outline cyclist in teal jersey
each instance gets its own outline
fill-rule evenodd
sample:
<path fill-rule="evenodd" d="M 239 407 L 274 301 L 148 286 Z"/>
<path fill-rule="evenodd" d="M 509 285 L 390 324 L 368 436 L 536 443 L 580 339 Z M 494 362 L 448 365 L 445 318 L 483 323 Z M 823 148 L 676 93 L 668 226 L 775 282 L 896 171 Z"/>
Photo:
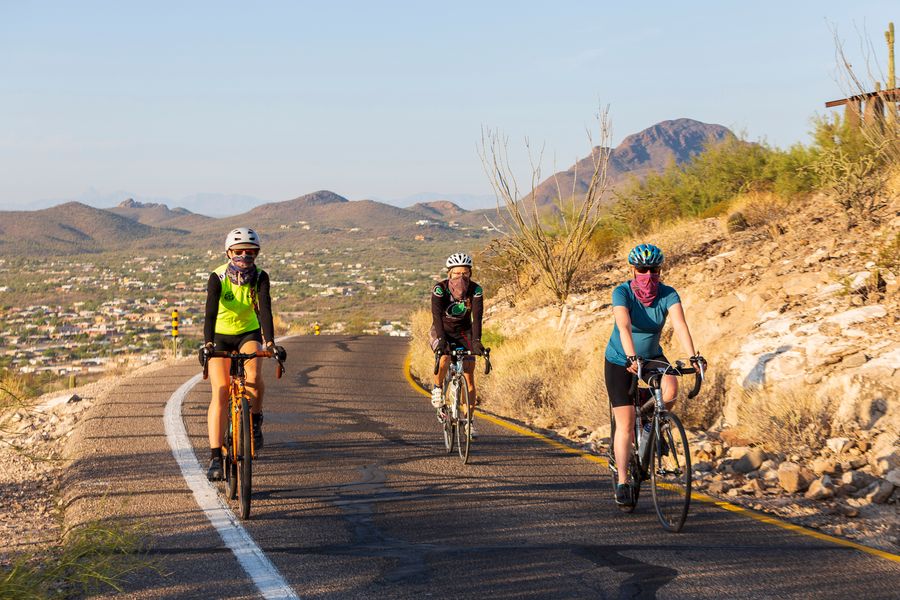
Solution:
<path fill-rule="evenodd" d="M 628 261 L 632 267 L 633 279 L 616 287 L 612 295 L 614 327 L 605 351 L 605 381 L 615 420 L 615 438 L 612 442 L 618 475 L 616 502 L 625 505 L 632 504 L 631 487 L 627 485 L 628 452 L 633 443 L 635 413 L 629 396 L 638 358 L 666 360 L 659 342 L 667 317 L 671 317 L 672 325 L 682 347 L 691 358 L 691 362 L 705 361 L 695 350 L 679 295 L 675 289 L 660 282 L 660 270 L 665 257 L 659 248 L 651 244 L 640 244 L 629 252 Z M 678 389 L 677 376 L 667 375 L 662 378 L 661 386 L 664 402 L 668 409 L 674 404 Z"/>
<path fill-rule="evenodd" d="M 273 350 L 282 362 L 286 356 L 284 349 L 275 345 L 269 275 L 254 263 L 260 250 L 260 238 L 254 230 L 249 228 L 238 228 L 229 233 L 226 240 L 226 254 L 229 260 L 211 273 L 208 282 L 204 329 L 204 344 L 200 350 L 201 365 L 207 362 L 212 394 L 207 416 L 210 458 L 207 476 L 211 481 L 223 478 L 221 446 L 228 419 L 227 403 L 229 386 L 230 360 L 226 358 L 209 358 L 213 350 L 251 353 L 262 349 Z M 262 403 L 265 389 L 258 358 L 245 362 L 247 390 L 251 396 L 254 446 L 258 451 L 263 448 L 262 421 Z"/>

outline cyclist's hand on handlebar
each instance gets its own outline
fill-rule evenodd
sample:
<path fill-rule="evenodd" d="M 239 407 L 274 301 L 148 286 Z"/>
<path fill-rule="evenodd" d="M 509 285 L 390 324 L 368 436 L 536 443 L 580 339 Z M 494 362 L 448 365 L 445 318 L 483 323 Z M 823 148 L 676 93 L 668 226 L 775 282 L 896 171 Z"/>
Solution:
<path fill-rule="evenodd" d="M 690 358 L 690 363 L 695 366 L 702 366 L 703 369 L 706 369 L 707 365 L 706 359 L 698 353 L 691 357 Z"/>
<path fill-rule="evenodd" d="M 637 356 L 628 356 L 626 358 L 627 364 L 626 368 L 629 373 L 637 374 L 638 370 L 638 363 L 641 359 Z"/>
<path fill-rule="evenodd" d="M 472 344 L 472 350 L 473 354 L 480 355 L 484 355 L 485 348 L 480 340 L 474 340 Z"/>
<path fill-rule="evenodd" d="M 214 347 L 212 342 L 208 342 L 198 350 L 198 359 L 201 366 L 205 367 L 213 351 Z"/>
<path fill-rule="evenodd" d="M 277 359 L 280 362 L 284 362 L 287 356 L 286 351 L 283 347 L 275 344 L 275 343 L 271 341 L 266 344 L 266 350 L 273 353 L 273 357 Z"/>

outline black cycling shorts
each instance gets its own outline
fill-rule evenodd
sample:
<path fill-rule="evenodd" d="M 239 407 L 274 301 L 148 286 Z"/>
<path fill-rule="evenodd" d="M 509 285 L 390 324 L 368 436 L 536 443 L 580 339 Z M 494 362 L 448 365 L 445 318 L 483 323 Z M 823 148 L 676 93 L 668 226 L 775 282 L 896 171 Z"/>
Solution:
<path fill-rule="evenodd" d="M 631 390 L 634 375 L 627 371 L 626 367 L 615 364 L 605 358 L 605 381 L 610 404 L 615 407 L 629 406 L 635 404 L 629 395 Z M 668 362 L 664 356 L 652 357 L 653 360 L 660 360 Z"/>
<path fill-rule="evenodd" d="M 242 346 L 249 341 L 255 341 L 261 344 L 262 340 L 261 329 L 257 329 L 244 333 L 231 335 L 216 333 L 214 335 L 214 346 L 216 351 L 239 352 Z"/>

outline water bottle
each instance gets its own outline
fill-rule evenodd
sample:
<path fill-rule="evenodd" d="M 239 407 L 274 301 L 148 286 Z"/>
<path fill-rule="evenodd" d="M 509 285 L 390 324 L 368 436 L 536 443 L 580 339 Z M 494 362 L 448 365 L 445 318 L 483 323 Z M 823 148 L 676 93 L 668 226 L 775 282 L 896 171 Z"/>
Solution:
<path fill-rule="evenodd" d="M 456 394 L 458 383 L 456 379 L 451 379 L 448 385 L 446 398 L 451 408 L 451 414 L 453 419 L 458 419 L 458 402 L 456 402 Z"/>
<path fill-rule="evenodd" d="M 650 438 L 651 426 L 651 422 L 647 421 L 641 429 L 639 441 L 639 455 L 643 460 Z"/>

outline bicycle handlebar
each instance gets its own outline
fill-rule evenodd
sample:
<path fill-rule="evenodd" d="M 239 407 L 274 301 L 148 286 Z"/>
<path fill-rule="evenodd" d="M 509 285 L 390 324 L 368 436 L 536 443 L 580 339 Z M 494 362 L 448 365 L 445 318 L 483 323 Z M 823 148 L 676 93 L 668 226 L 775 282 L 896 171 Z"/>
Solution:
<path fill-rule="evenodd" d="M 477 356 L 478 354 L 471 351 L 459 348 L 447 352 L 443 352 L 440 350 L 435 351 L 435 358 L 434 369 L 433 371 L 436 376 L 439 372 L 440 364 L 440 358 L 445 355 L 458 359 L 467 356 Z M 492 368 L 490 360 L 490 348 L 484 348 L 483 356 L 485 360 L 485 375 L 489 374 Z"/>
<path fill-rule="evenodd" d="M 252 353 L 243 353 L 228 351 L 212 351 L 207 358 L 222 358 L 235 359 L 243 361 L 250 360 L 256 358 L 275 358 L 277 362 L 276 371 L 276 378 L 281 379 L 284 372 L 284 365 L 282 361 L 277 359 L 275 352 L 270 350 L 259 350 Z M 203 366 L 203 380 L 208 379 L 208 359 Z"/>
<path fill-rule="evenodd" d="M 637 375 L 634 379 L 631 391 L 632 394 L 636 393 L 638 381 L 643 378 L 643 367 L 644 363 L 658 363 L 660 366 L 650 368 L 651 373 L 648 377 L 648 383 L 655 377 L 665 375 L 683 376 L 691 374 L 695 374 L 694 384 L 691 390 L 688 394 L 688 399 L 693 399 L 699 392 L 705 377 L 705 361 L 697 361 L 693 363 L 697 367 L 684 367 L 681 361 L 676 361 L 675 366 L 658 360 L 649 360 L 638 357 L 637 360 L 638 370 Z"/>

